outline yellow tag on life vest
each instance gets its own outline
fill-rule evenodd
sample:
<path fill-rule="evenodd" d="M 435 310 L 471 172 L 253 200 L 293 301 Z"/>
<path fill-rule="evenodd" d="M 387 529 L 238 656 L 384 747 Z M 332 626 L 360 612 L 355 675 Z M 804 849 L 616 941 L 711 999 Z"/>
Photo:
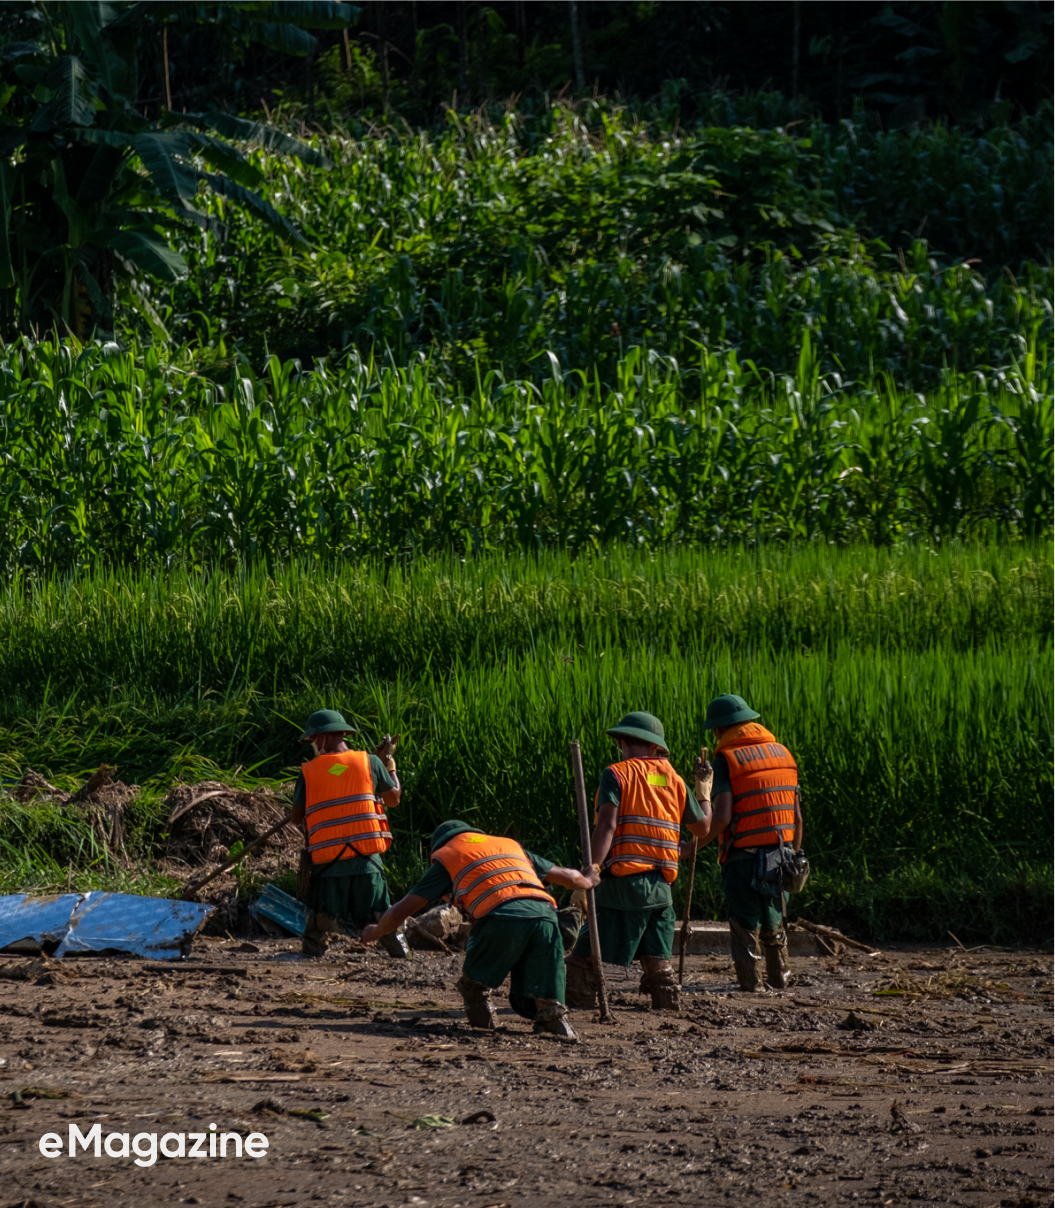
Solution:
<path fill-rule="evenodd" d="M 662 787 L 666 787 L 668 783 L 668 779 L 665 774 L 653 773 L 649 773 L 646 777 L 647 783 L 652 786 Z"/>
<path fill-rule="evenodd" d="M 341 775 L 345 773 L 347 769 L 344 764 L 335 764 L 328 771 L 329 774 L 335 776 Z"/>
<path fill-rule="evenodd" d="M 479 844 L 487 842 L 489 836 L 481 835 L 466 835 L 464 841 L 471 844 Z"/>

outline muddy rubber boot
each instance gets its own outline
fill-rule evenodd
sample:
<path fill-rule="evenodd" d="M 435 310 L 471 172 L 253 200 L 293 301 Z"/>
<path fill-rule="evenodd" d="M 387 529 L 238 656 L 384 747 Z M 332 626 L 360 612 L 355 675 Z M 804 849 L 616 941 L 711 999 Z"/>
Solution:
<path fill-rule="evenodd" d="M 312 912 L 308 917 L 301 944 L 302 954 L 309 957 L 317 958 L 325 955 L 330 945 L 341 931 L 336 920 L 324 913 Z"/>
<path fill-rule="evenodd" d="M 650 993 L 652 1009 L 678 1010 L 680 1005 L 680 992 L 671 963 L 667 958 L 642 956 L 640 960 L 643 972 L 639 988 L 640 993 Z"/>
<path fill-rule="evenodd" d="M 732 957 L 740 989 L 745 992 L 758 992 L 764 989 L 761 969 L 762 955 L 759 944 L 759 932 L 747 929 L 734 920 L 730 919 L 730 936 Z"/>
<path fill-rule="evenodd" d="M 567 1008 L 557 1000 L 535 998 L 537 1012 L 533 1031 L 539 1033 L 543 1032 L 551 1034 L 562 1040 L 574 1041 L 578 1039 L 569 1022 Z"/>
<path fill-rule="evenodd" d="M 787 987 L 790 975 L 787 951 L 787 934 L 782 926 L 775 932 L 761 931 L 760 938 L 765 960 L 766 972 L 766 983 L 769 988 L 780 991 Z"/>
<path fill-rule="evenodd" d="M 404 926 L 400 926 L 398 930 L 387 934 L 379 938 L 377 942 L 386 952 L 390 956 L 397 959 L 412 959 L 412 954 L 405 936 Z M 375 922 L 380 920 L 384 913 L 376 913 Z"/>
<path fill-rule="evenodd" d="M 584 958 L 571 957 L 566 961 L 566 1001 L 568 1006 L 577 1010 L 591 1010 L 597 1008 L 599 987 L 592 966 L 588 963 L 582 963 Z"/>
<path fill-rule="evenodd" d="M 467 1020 L 472 1027 L 494 1030 L 495 1026 L 493 1007 L 491 1001 L 491 988 L 467 978 L 463 973 L 457 982 L 456 987 L 461 994 L 465 1007 Z"/>

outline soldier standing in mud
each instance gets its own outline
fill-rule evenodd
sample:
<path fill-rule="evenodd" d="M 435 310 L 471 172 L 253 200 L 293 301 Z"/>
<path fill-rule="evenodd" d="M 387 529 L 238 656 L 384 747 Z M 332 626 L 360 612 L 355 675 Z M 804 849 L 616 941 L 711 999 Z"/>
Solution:
<path fill-rule="evenodd" d="M 350 749 L 344 738 L 355 730 L 337 711 L 322 709 L 309 716 L 300 741 L 312 743 L 316 756 L 304 764 L 294 790 L 291 821 L 305 826 L 312 874 L 306 902 L 310 913 L 302 944 L 304 955 L 321 956 L 335 934 L 360 929 L 382 917 L 391 902 L 381 856 L 391 845 L 391 832 L 382 806 L 394 808 L 402 797 L 393 754 L 394 744 L 383 742 L 374 754 Z M 387 936 L 383 945 L 392 957 L 409 957 L 409 950 L 401 932 Z"/>
<path fill-rule="evenodd" d="M 362 938 L 367 944 L 382 939 L 428 903 L 449 894 L 452 900 L 472 921 L 463 970 L 457 986 L 464 1002 L 468 1021 L 473 1027 L 494 1028 L 492 991 L 511 977 L 510 1004 L 519 1015 L 535 1021 L 535 1030 L 573 1041 L 575 1034 L 566 1018 L 564 950 L 554 902 L 543 886 L 548 883 L 575 890 L 591 889 L 599 880 L 596 869 L 575 870 L 559 867 L 525 850 L 515 840 L 487 834 L 460 820 L 450 820 L 437 827 L 431 842 L 431 868 L 404 898 L 391 907 L 377 925 L 365 928 Z"/>
<path fill-rule="evenodd" d="M 783 925 L 784 891 L 779 869 L 785 844 L 791 844 L 796 853 L 801 849 L 803 832 L 797 765 L 790 753 L 769 731 L 755 722 L 759 715 L 739 696 L 727 694 L 710 701 L 703 727 L 714 730 L 719 739 L 713 756 L 712 815 L 709 833 L 700 845 L 719 838 L 719 859 L 729 918 L 732 956 L 740 989 L 749 993 L 763 990 L 761 966 L 764 954 L 765 984 L 774 989 L 785 989 L 789 975 L 786 932 Z"/>
<path fill-rule="evenodd" d="M 695 840 L 709 833 L 709 801 L 700 804 L 668 760 L 663 727 L 657 718 L 647 712 L 632 712 L 607 732 L 618 744 L 621 760 L 603 770 L 595 800 L 596 820 L 591 842 L 592 858 L 601 878 L 595 895 L 602 960 L 627 967 L 637 958 L 642 966 L 641 992 L 650 994 L 653 1008 L 678 1009 L 680 993 L 670 961 L 676 927 L 671 888 L 677 876 L 679 856 L 691 852 L 690 843 L 679 843 L 683 821 Z M 587 1010 L 595 1005 L 599 988 L 592 968 L 589 932 L 584 927 L 567 963 L 568 1006 Z"/>

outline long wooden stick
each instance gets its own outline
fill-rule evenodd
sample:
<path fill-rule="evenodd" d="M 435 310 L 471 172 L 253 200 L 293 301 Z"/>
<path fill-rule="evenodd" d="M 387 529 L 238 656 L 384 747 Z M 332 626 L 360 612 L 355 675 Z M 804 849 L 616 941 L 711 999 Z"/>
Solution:
<path fill-rule="evenodd" d="M 587 915 L 593 970 L 599 986 L 600 1018 L 601 1023 L 615 1023 L 610 1007 L 604 978 L 594 891 L 590 888 L 586 893 Z M 573 740 L 570 745 L 583 856 L 583 866 L 587 867 L 593 863 L 587 801 L 580 745 L 578 740 Z"/>
<path fill-rule="evenodd" d="M 201 881 L 193 882 L 186 886 L 180 895 L 179 900 L 193 901 L 204 886 L 215 879 L 232 866 L 286 826 L 291 824 L 290 819 L 285 817 L 275 825 L 234 856 L 230 856 L 218 866 Z"/>
<path fill-rule="evenodd" d="M 882 954 L 870 946 L 845 935 L 836 929 L 816 924 L 797 917 L 794 921 L 794 925 L 830 942 L 842 943 L 850 947 L 867 953 L 874 956 Z"/>
<path fill-rule="evenodd" d="M 694 842 L 690 863 L 689 880 L 686 896 L 679 946 L 679 956 L 678 979 L 679 984 L 684 985 L 684 973 L 689 927 L 690 912 L 696 865 L 697 850 Z"/>
<path fill-rule="evenodd" d="M 694 835 L 693 837 L 693 847 L 690 864 L 689 881 L 686 896 L 679 947 L 679 960 L 678 983 L 684 985 L 684 970 L 688 936 L 691 904 L 694 885 L 697 849 Z M 705 746 L 701 751 L 702 760 L 706 765 L 708 756 L 708 750 Z"/>

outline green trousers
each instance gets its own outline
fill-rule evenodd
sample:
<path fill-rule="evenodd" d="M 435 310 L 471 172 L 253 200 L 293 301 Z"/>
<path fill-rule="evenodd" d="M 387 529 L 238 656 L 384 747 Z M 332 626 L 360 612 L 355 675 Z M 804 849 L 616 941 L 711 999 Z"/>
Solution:
<path fill-rule="evenodd" d="M 377 919 L 391 905 L 387 882 L 380 868 L 344 876 L 329 875 L 325 876 L 312 875 L 307 905 L 312 912 L 328 915 L 347 930 L 360 930 Z"/>

